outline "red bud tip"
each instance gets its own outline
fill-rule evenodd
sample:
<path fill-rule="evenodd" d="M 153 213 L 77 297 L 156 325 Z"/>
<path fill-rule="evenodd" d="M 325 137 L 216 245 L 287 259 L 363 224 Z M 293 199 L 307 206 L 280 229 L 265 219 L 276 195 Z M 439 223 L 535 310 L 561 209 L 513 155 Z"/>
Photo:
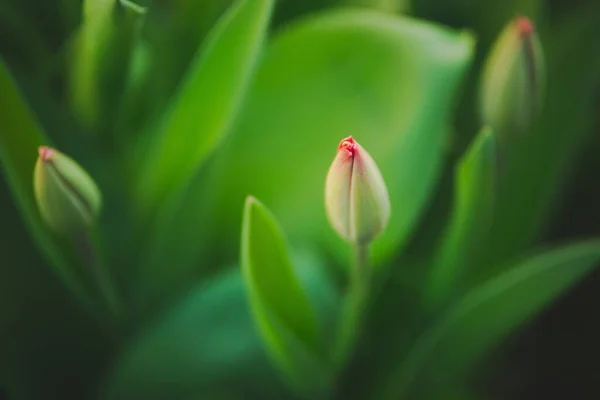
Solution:
<path fill-rule="evenodd" d="M 527 36 L 533 33 L 534 31 L 534 26 L 530 19 L 524 16 L 519 16 L 515 19 L 515 23 L 520 36 L 523 37 Z"/>
<path fill-rule="evenodd" d="M 45 146 L 41 146 L 38 148 L 38 152 L 41 159 L 45 161 L 51 161 L 52 158 L 55 152 L 55 150 L 49 147 Z"/>
<path fill-rule="evenodd" d="M 357 145 L 355 140 L 354 140 L 352 136 L 343 139 L 340 143 L 338 147 L 338 150 L 346 150 L 349 154 L 350 156 L 354 156 L 355 153 L 357 149 Z"/>

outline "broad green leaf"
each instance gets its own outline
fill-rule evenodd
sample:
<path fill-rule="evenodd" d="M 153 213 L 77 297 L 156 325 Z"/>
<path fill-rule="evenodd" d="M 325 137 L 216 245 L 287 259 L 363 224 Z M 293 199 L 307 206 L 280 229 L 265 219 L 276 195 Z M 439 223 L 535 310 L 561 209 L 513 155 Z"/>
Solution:
<path fill-rule="evenodd" d="M 221 382 L 257 379 L 267 386 L 270 373 L 267 362 L 262 355 L 259 341 L 252 329 L 252 322 L 247 312 L 242 282 L 239 274 L 229 273 L 199 285 L 164 317 L 136 338 L 119 359 L 105 386 L 103 398 L 110 399 L 142 398 L 147 399 L 182 398 L 189 394 L 208 392 Z M 244 378 L 242 373 L 250 364 L 252 368 Z"/>
<path fill-rule="evenodd" d="M 60 242 L 50 231 L 41 218 L 33 194 L 33 175 L 34 167 L 38 154 L 38 147 L 49 143 L 23 98 L 4 63 L 0 60 L 0 109 L 3 110 L 0 120 L 0 161 L 13 195 L 33 238 L 43 253 L 49 260 L 56 273 L 67 285 L 86 305 L 90 306 L 92 300 L 90 296 L 89 288 L 84 282 L 72 256 L 65 251 L 64 243 Z"/>
<path fill-rule="evenodd" d="M 221 160 L 220 171 L 209 187 L 217 194 L 205 208 L 212 210 L 210 214 L 184 206 L 181 212 L 191 221 L 202 221 L 215 239 L 234 235 L 239 225 L 239 214 L 233 211 L 240 207 L 246 194 L 253 193 L 270 204 L 285 229 L 294 238 L 315 241 L 328 240 L 346 258 L 348 248 L 328 225 L 324 213 L 324 180 L 340 140 L 351 134 L 367 149 L 379 166 L 390 193 L 392 208 L 389 227 L 374 244 L 375 257 L 380 261 L 398 251 L 415 225 L 435 186 L 443 156 L 444 137 L 459 83 L 471 59 L 472 38 L 468 35 L 416 20 L 367 10 L 350 9 L 322 13 L 291 24 L 276 35 L 267 50 L 242 116 L 236 126 L 235 133 Z"/>
<path fill-rule="evenodd" d="M 427 302 L 437 303 L 445 300 L 448 296 L 457 292 L 461 287 L 461 279 L 470 266 L 477 262 L 479 250 L 489 235 L 492 221 L 496 180 L 496 153 L 495 138 L 490 128 L 482 129 L 473 143 L 459 162 L 455 172 L 455 183 L 456 189 L 451 222 L 445 235 L 439 255 L 434 260 Z"/>
<path fill-rule="evenodd" d="M 259 202 L 252 197 L 248 197 L 245 207 L 241 243 L 241 266 L 255 321 L 262 335 L 265 345 L 281 370 L 288 374 L 293 384 L 306 391 L 306 386 L 316 384 L 306 379 L 315 379 L 310 376 L 325 372 L 326 366 L 318 365 L 318 358 L 324 359 L 322 342 L 318 336 L 316 318 L 307 296 L 294 272 L 283 236 L 273 215 Z"/>
<path fill-rule="evenodd" d="M 595 240 L 567 246 L 535 256 L 517 264 L 502 274 L 473 289 L 430 329 L 419 338 L 407 356 L 389 376 L 382 392 L 384 399 L 413 398 L 425 399 L 432 395 L 443 393 L 450 385 L 454 385 L 466 375 L 483 355 L 503 340 L 506 336 L 532 317 L 594 268 L 600 260 L 600 241 Z"/>
<path fill-rule="evenodd" d="M 277 375 L 263 349 L 261 340 L 254 328 L 240 268 L 237 266 L 197 285 L 163 317 L 131 341 L 117 361 L 114 369 L 109 375 L 103 390 L 105 399 L 145 399 L 186 398 L 194 394 L 200 399 L 211 399 L 210 395 L 220 389 L 228 391 L 237 387 L 235 398 L 291 398 L 278 379 Z M 335 297 L 331 283 L 324 280 L 323 273 L 325 265 L 313 256 L 301 254 L 294 260 L 303 283 L 308 289 L 313 303 L 328 309 L 320 318 L 322 322 L 330 319 L 334 309 Z"/>
<path fill-rule="evenodd" d="M 137 191 L 137 198 L 142 213 L 152 212 L 173 195 L 190 179 L 227 133 L 236 115 L 250 82 L 266 32 L 274 0 L 242 0 L 232 5 L 214 28 L 197 54 L 179 91 L 172 101 L 156 133 L 150 141 L 140 167 L 141 174 Z"/>

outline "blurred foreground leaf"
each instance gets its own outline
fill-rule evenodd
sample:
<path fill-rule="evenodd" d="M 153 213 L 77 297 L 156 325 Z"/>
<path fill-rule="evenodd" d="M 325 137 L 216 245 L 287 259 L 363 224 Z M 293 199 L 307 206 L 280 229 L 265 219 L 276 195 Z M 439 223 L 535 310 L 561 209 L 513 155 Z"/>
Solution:
<path fill-rule="evenodd" d="M 423 333 L 407 356 L 389 376 L 382 393 L 385 399 L 412 398 L 426 399 L 435 394 L 442 394 L 450 387 L 465 378 L 465 374 L 473 370 L 475 363 L 487 352 L 502 341 L 506 336 L 532 317 L 596 266 L 600 260 L 600 241 L 596 240 L 563 247 L 528 259 L 515 265 L 507 271 L 470 291 L 431 329 Z"/>
<path fill-rule="evenodd" d="M 252 329 L 252 322 L 246 310 L 246 303 L 240 274 L 229 273 L 200 285 L 155 326 L 145 332 L 126 349 L 107 383 L 104 399 L 126 399 L 139 398 L 148 399 L 185 398 L 194 394 L 203 394 L 219 388 L 219 383 L 245 379 L 240 373 L 240 369 L 249 366 L 253 367 L 246 378 L 251 381 L 255 379 L 264 384 L 269 371 L 260 360 L 262 355 L 260 344 Z"/>
<path fill-rule="evenodd" d="M 278 365 L 288 376 L 294 386 L 298 389 L 306 390 L 315 385 L 315 381 L 324 381 L 318 385 L 327 384 L 326 371 L 327 366 L 318 361 L 323 361 L 323 347 L 318 335 L 315 316 L 307 297 L 294 272 L 283 236 L 272 214 L 259 202 L 250 196 L 246 202 L 242 232 L 241 251 L 242 269 L 255 321 L 262 335 L 265 345 Z"/>
<path fill-rule="evenodd" d="M 144 399 L 211 398 L 212 393 L 222 390 L 231 394 L 233 398 L 290 398 L 290 394 L 282 386 L 263 349 L 263 345 L 254 328 L 239 265 L 229 271 L 208 279 L 196 286 L 187 296 L 125 348 L 106 384 L 104 399 Z M 293 259 L 298 268 L 296 272 L 309 292 L 313 307 L 317 304 L 321 321 L 329 321 L 335 311 L 336 297 L 331 284 L 323 275 L 325 265 L 312 255 L 302 253 Z"/>

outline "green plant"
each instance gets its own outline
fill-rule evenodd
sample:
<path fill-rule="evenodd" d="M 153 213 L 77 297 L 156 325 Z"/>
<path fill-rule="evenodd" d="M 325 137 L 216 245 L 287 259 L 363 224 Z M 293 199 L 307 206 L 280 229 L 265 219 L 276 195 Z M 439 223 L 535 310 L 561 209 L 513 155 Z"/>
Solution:
<path fill-rule="evenodd" d="M 8 187 L 37 251 L 6 245 L 0 275 L 0 386 L 11 399 L 46 398 L 329 398 L 436 399 L 469 389 L 469 376 L 482 357 L 600 262 L 600 241 L 588 240 L 529 255 L 567 161 L 580 144 L 594 93 L 583 78 L 600 79 L 600 55 L 576 74 L 562 54 L 579 42 L 578 30 L 599 31 L 593 14 L 562 22 L 561 29 L 543 38 L 547 71 L 535 77 L 565 78 L 533 97 L 529 71 L 543 71 L 542 55 L 519 52 L 533 36 L 518 36 L 504 70 L 487 69 L 483 79 L 482 122 L 472 108 L 459 130 L 478 132 L 470 143 L 451 129 L 458 99 L 469 95 L 468 71 L 479 80 L 479 61 L 474 62 L 474 35 L 420 19 L 393 14 L 407 3 L 374 1 L 371 7 L 338 7 L 290 20 L 281 1 L 274 14 L 274 0 L 180 2 L 165 14 L 159 1 L 144 8 L 128 1 L 85 0 L 81 6 L 67 0 L 60 6 L 70 33 L 58 52 L 47 49 L 37 30 L 23 27 L 30 52 L 20 56 L 7 52 L 0 64 L 0 161 Z M 346 242 L 329 225 L 323 191 L 335 144 L 351 133 L 370 153 L 368 183 L 346 171 L 363 189 L 352 192 L 352 200 L 336 198 L 339 214 L 329 208 L 330 221 Z M 583 102 L 577 110 L 562 107 L 563 92 L 577 89 Z M 446 169 L 454 174 L 454 201 L 438 188 Z M 18 226 L 10 207 L 2 207 L 3 235 Z M 0 4 L 0 17 L 8 21 L 23 10 L 10 2 Z M 78 376 L 79 385 L 61 387 L 60 376 Z M 441 214 L 437 200 L 453 209 L 450 217 Z M 532 111 L 522 116 L 511 99 Z M 511 136 L 515 121 L 524 132 Z M 22 25 L 6 23 L 6 29 L 20 30 Z M 319 9 L 317 1 L 306 3 L 307 9 Z M 352 222 L 342 220 L 352 209 Z"/>

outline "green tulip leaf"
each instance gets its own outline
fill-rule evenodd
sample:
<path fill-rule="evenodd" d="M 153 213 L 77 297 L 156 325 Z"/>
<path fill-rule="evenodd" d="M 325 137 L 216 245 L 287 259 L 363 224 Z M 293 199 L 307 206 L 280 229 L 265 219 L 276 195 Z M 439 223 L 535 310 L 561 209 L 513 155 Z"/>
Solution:
<path fill-rule="evenodd" d="M 196 285 L 162 317 L 133 340 L 125 348 L 103 386 L 103 399 L 145 399 L 186 398 L 192 394 L 196 396 L 190 398 L 209 398 L 215 390 L 238 390 L 236 398 L 290 398 L 289 393 L 282 384 L 265 351 L 261 339 L 254 328 L 243 276 L 238 265 Z M 323 323 L 335 314 L 336 295 L 332 285 L 323 274 L 326 265 L 311 253 L 303 252 L 293 258 L 298 267 L 297 274 L 308 291 L 313 304 L 320 304 L 319 320 Z"/>
<path fill-rule="evenodd" d="M 72 67 L 71 80 L 71 91 L 72 103 L 83 120 L 90 125 L 97 122 L 100 117 L 101 101 L 100 91 L 102 87 L 98 77 L 102 75 L 103 59 L 114 28 L 113 21 L 113 12 L 117 0 L 84 0 L 83 5 L 82 26 L 75 39 L 75 48 Z"/>
<path fill-rule="evenodd" d="M 323 347 L 318 335 L 317 320 L 307 295 L 300 284 L 292 266 L 285 241 L 274 217 L 262 204 L 250 196 L 245 205 L 241 244 L 241 264 L 254 318 L 267 348 L 280 369 L 287 374 L 291 384 L 304 389 L 309 385 L 320 384 L 314 382 L 326 367 L 319 364 L 318 358 L 323 356 Z"/>
<path fill-rule="evenodd" d="M 324 209 L 324 184 L 327 171 L 335 156 L 339 140 L 351 134 L 372 156 L 379 167 L 389 190 L 392 211 L 388 228 L 374 243 L 375 258 L 380 261 L 398 251 L 414 227 L 437 181 L 443 156 L 445 136 L 458 86 L 470 63 L 473 40 L 469 35 L 405 17 L 398 17 L 365 9 L 349 9 L 322 13 L 291 24 L 276 35 L 267 50 L 244 110 L 220 165 L 222 171 L 213 182 L 216 195 L 209 207 L 211 216 L 184 206 L 182 212 L 189 220 L 202 221 L 216 238 L 231 237 L 239 225 L 239 216 L 233 210 L 241 206 L 246 193 L 253 193 L 271 205 L 284 227 L 294 238 L 328 241 L 341 257 L 347 257 L 347 246 L 327 224 Z"/>
<path fill-rule="evenodd" d="M 120 0 L 117 5 L 117 0 L 86 0 L 83 5 L 83 13 L 82 24 L 69 43 L 67 48 L 72 57 L 70 81 L 70 94 L 72 106 L 85 127 L 92 133 L 106 135 L 110 133 L 116 136 L 115 128 L 119 123 L 123 110 L 129 110 L 123 89 L 131 86 L 130 77 L 134 62 L 135 50 L 140 47 L 141 29 L 145 19 L 146 9 L 132 2 Z M 119 133 L 123 136 L 116 138 L 122 141 L 126 134 Z"/>
<path fill-rule="evenodd" d="M 462 276 L 468 270 L 470 266 L 477 263 L 478 251 L 483 243 L 489 236 L 492 221 L 496 180 L 496 151 L 495 138 L 490 128 L 482 129 L 473 143 L 459 162 L 456 168 L 455 175 L 456 190 L 451 222 L 445 235 L 443 243 L 438 256 L 435 260 L 429 285 L 428 302 L 438 303 L 444 300 L 459 289 Z"/>
<path fill-rule="evenodd" d="M 389 399 L 408 398 L 426 398 L 437 393 L 442 393 L 472 370 L 481 357 L 510 333 L 536 314 L 595 267 L 600 260 L 600 241 L 596 240 L 563 247 L 528 259 L 509 268 L 502 274 L 471 290 L 436 324 L 419 338 L 407 356 L 390 375 L 381 398 Z"/>
<path fill-rule="evenodd" d="M 142 214 L 154 211 L 179 190 L 194 174 L 225 136 L 233 122 L 249 85 L 266 33 L 274 0 L 242 0 L 232 5 L 213 28 L 198 52 L 176 96 L 172 100 L 156 134 L 150 138 L 141 163 L 137 198 Z"/>
<path fill-rule="evenodd" d="M 272 0 L 244 0 L 235 4 L 225 13 L 206 39 L 206 44 L 198 53 L 185 81 L 167 113 L 153 145 L 148 162 L 143 170 L 139 194 L 142 208 L 148 210 L 161 204 L 166 197 L 179 189 L 194 173 L 224 137 L 233 121 L 246 91 L 264 41 L 273 4 Z M 189 275 L 198 270 L 197 263 L 187 262 L 183 259 L 191 248 L 181 249 L 182 243 L 189 243 L 186 239 L 196 237 L 199 228 L 186 217 L 181 218 L 181 196 L 175 195 L 163 208 L 155 224 L 147 246 L 146 257 L 142 260 L 138 288 L 140 298 L 145 308 L 150 309 L 157 303 L 172 296 L 186 284 L 198 277 Z M 195 239 L 190 248 L 200 247 Z M 201 202 L 196 202 L 193 209 L 201 208 Z M 164 269 L 165 262 L 172 268 Z"/>
<path fill-rule="evenodd" d="M 344 0 L 344 4 L 345 3 L 352 6 L 360 6 L 369 7 L 392 13 L 402 12 L 407 11 L 410 6 L 410 2 L 406 0 Z"/>
<path fill-rule="evenodd" d="M 267 361 L 261 352 L 260 342 L 252 330 L 252 321 L 247 311 L 242 281 L 240 274 L 231 272 L 204 282 L 195 288 L 163 318 L 145 331 L 126 348 L 104 386 L 103 395 L 104 399 L 123 399 L 142 398 L 147 399 L 184 398 L 187 394 L 208 392 L 225 379 L 231 381 L 238 379 L 258 380 L 266 386 L 270 372 Z M 252 366 L 247 376 L 239 378 L 245 366 Z"/>

